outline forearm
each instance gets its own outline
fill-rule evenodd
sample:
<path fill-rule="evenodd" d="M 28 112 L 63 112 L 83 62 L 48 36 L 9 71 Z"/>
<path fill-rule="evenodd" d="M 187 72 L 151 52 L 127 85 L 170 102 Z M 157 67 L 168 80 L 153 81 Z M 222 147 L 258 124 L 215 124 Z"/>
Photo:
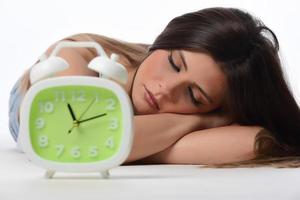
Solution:
<path fill-rule="evenodd" d="M 145 115 L 140 115 L 134 116 L 134 139 L 132 148 L 131 152 L 126 161 L 127 162 L 134 161 L 143 158 L 161 151 L 169 147 L 186 134 L 193 130 L 197 128 L 194 124 L 197 124 L 197 120 L 199 120 L 199 118 L 192 116 L 189 117 L 176 114 L 166 113 L 161 114 Z"/>
<path fill-rule="evenodd" d="M 254 144 L 256 135 L 263 128 L 258 126 L 250 126 L 230 125 L 232 126 L 227 126 L 201 130 L 187 134 L 175 143 L 166 149 L 156 154 L 150 156 L 140 161 L 143 163 L 157 163 L 180 164 L 216 164 L 241 161 L 250 159 L 254 157 Z"/>

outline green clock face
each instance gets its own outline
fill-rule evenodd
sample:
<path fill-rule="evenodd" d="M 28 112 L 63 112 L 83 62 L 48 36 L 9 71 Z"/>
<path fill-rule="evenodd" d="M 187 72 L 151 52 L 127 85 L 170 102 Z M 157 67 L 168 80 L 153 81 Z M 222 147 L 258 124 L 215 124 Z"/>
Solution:
<path fill-rule="evenodd" d="M 118 152 L 122 136 L 122 116 L 120 103 L 118 97 L 111 91 L 104 88 L 92 86 L 59 86 L 42 90 L 35 96 L 30 109 L 29 127 L 30 131 L 30 138 L 33 149 L 38 155 L 47 160 L 71 163 L 87 163 L 105 160 L 110 158 Z"/>

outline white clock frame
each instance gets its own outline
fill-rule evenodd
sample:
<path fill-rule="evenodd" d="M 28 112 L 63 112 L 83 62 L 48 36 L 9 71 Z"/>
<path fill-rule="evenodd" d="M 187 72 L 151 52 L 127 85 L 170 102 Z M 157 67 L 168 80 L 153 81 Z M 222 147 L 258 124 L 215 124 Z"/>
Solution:
<path fill-rule="evenodd" d="M 82 41 L 78 42 L 70 41 L 60 41 L 56 46 L 48 58 L 44 53 L 39 59 L 39 62 L 32 67 L 30 71 L 30 82 L 32 85 L 27 92 L 21 104 L 20 113 L 20 124 L 18 142 L 18 146 L 25 152 L 29 159 L 38 165 L 47 169 L 45 176 L 51 179 L 56 171 L 75 172 L 85 172 L 100 171 L 103 177 L 107 178 L 109 175 L 108 169 L 118 166 L 126 159 L 130 152 L 134 136 L 133 123 L 133 112 L 131 102 L 126 92 L 121 86 L 109 79 L 112 79 L 122 84 L 126 84 L 128 77 L 127 69 L 121 64 L 117 62 L 119 56 L 113 53 L 112 53 L 109 59 L 99 43 L 91 41 Z M 62 163 L 46 160 L 37 155 L 33 150 L 30 139 L 29 120 L 30 110 L 33 99 L 38 92 L 46 88 L 58 86 L 65 86 L 68 85 L 79 85 L 104 87 L 113 90 L 118 97 L 121 103 L 124 132 L 120 149 L 119 154 L 110 159 L 93 163 Z M 99 73 L 99 78 L 83 76 L 73 76 L 57 77 L 53 78 L 52 76 L 68 68 L 69 64 L 62 58 L 57 56 L 60 50 L 65 47 L 82 48 L 94 48 L 98 55 L 90 61 L 87 67 Z"/>
<path fill-rule="evenodd" d="M 37 82 L 31 88 L 26 94 L 23 100 L 20 112 L 20 130 L 18 142 L 20 146 L 31 161 L 47 170 L 46 177 L 50 178 L 54 175 L 55 171 L 74 172 L 100 172 L 106 179 L 108 176 L 108 169 L 118 166 L 126 160 L 130 152 L 134 136 L 133 123 L 133 113 L 131 101 L 123 88 L 116 83 L 110 80 L 95 77 L 77 76 L 69 76 L 67 77 L 56 77 Z M 114 93 L 119 99 L 122 115 L 123 128 L 124 132 L 123 133 L 119 150 L 114 157 L 107 160 L 90 163 L 61 163 L 44 159 L 35 153 L 30 140 L 29 119 L 32 102 L 37 93 L 46 88 L 61 86 L 67 86 L 72 85 L 92 86 L 108 88 L 114 92 Z"/>

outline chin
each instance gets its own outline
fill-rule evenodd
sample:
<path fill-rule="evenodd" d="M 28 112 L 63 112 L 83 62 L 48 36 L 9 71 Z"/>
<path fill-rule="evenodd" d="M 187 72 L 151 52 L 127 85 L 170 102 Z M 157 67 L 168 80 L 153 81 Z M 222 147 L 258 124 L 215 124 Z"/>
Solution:
<path fill-rule="evenodd" d="M 134 114 L 136 115 L 140 115 L 145 113 L 145 110 L 144 110 L 142 105 L 140 104 L 143 102 L 139 102 L 136 97 L 133 96 L 132 101 Z"/>
<path fill-rule="evenodd" d="M 134 114 L 139 115 L 156 114 L 155 113 L 155 112 L 150 110 L 146 108 L 141 106 L 142 107 L 136 106 L 134 106 Z"/>
<path fill-rule="evenodd" d="M 157 112 L 153 110 L 149 107 L 146 106 L 148 105 L 143 103 L 145 102 L 134 101 L 133 99 L 133 106 L 134 114 L 137 115 L 142 115 L 153 114 L 157 113 Z"/>

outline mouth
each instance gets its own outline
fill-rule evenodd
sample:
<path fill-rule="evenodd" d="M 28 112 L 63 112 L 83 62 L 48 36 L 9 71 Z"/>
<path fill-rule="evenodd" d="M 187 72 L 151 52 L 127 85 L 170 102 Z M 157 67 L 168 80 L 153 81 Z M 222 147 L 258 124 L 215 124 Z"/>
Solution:
<path fill-rule="evenodd" d="M 156 99 L 152 93 L 147 89 L 145 85 L 144 84 L 145 91 L 144 98 L 152 108 L 159 110 L 159 107 Z"/>

